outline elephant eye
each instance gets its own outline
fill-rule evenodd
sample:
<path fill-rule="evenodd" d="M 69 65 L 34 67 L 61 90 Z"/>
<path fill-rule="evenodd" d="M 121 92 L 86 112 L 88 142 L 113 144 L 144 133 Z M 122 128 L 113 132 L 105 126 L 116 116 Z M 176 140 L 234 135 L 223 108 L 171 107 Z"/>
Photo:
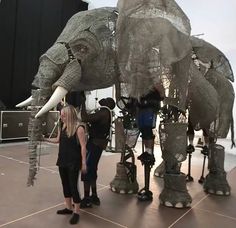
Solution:
<path fill-rule="evenodd" d="M 78 45 L 78 48 L 79 52 L 83 53 L 87 53 L 88 51 L 88 47 L 87 47 L 83 45 Z"/>

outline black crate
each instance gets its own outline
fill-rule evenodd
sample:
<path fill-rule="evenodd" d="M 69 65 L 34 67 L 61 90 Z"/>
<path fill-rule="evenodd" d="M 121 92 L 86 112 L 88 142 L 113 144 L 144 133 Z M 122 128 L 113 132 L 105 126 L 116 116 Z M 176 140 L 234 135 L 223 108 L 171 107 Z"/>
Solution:
<path fill-rule="evenodd" d="M 26 139 L 28 139 L 28 126 L 30 114 L 30 111 L 1 111 L 0 114 L 0 142 L 4 140 Z M 46 120 L 43 124 L 43 134 L 47 136 L 56 137 L 58 130 L 58 126 L 59 112 L 57 111 L 50 111 L 47 115 Z"/>

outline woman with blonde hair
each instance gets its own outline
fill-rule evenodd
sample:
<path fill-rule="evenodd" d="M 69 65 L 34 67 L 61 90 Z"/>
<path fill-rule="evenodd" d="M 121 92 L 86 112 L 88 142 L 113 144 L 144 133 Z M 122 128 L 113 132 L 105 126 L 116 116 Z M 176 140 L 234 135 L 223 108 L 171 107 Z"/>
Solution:
<path fill-rule="evenodd" d="M 65 199 L 66 208 L 57 211 L 57 214 L 73 214 L 70 220 L 70 224 L 76 224 L 79 220 L 79 208 L 81 199 L 78 188 L 78 180 L 80 169 L 82 172 L 86 172 L 86 155 L 85 124 L 78 119 L 76 109 L 71 105 L 67 105 L 62 108 L 60 112 L 60 119 L 61 119 L 57 137 L 49 139 L 45 139 L 45 141 L 53 143 L 59 143 L 59 149 L 58 158 L 56 163 L 59 168 L 59 172 L 63 188 L 63 192 Z M 74 213 L 72 206 L 74 203 Z"/>

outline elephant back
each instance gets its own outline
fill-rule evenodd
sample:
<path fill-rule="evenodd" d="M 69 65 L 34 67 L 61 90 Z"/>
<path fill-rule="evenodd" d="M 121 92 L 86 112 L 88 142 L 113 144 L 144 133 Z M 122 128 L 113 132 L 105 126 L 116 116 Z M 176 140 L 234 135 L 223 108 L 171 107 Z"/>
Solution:
<path fill-rule="evenodd" d="M 199 60 L 200 60 L 205 63 L 209 63 L 210 62 L 212 63 L 212 67 L 223 76 L 233 82 L 234 82 L 234 76 L 233 71 L 228 59 L 227 58 L 221 51 L 211 44 L 202 39 L 197 38 L 193 36 L 191 36 L 191 41 L 193 49 L 197 56 Z"/>
<path fill-rule="evenodd" d="M 94 10 L 82 11 L 75 14 L 70 18 L 62 32 L 59 37 L 58 36 L 57 42 L 64 42 L 68 43 L 72 41 L 77 39 L 81 32 L 88 30 L 90 30 L 90 28 L 97 28 L 104 25 L 108 27 L 109 19 L 112 15 L 116 8 L 112 7 L 101 7 L 103 8 L 92 9 Z"/>

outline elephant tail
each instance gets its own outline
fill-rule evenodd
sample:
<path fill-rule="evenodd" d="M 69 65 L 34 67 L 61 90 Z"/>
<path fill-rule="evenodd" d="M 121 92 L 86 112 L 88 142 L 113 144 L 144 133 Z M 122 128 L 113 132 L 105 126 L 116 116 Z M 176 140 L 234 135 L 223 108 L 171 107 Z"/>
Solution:
<path fill-rule="evenodd" d="M 231 140 L 232 144 L 231 145 L 231 149 L 234 147 L 236 147 L 234 139 L 234 120 L 232 115 L 231 120 Z"/>

